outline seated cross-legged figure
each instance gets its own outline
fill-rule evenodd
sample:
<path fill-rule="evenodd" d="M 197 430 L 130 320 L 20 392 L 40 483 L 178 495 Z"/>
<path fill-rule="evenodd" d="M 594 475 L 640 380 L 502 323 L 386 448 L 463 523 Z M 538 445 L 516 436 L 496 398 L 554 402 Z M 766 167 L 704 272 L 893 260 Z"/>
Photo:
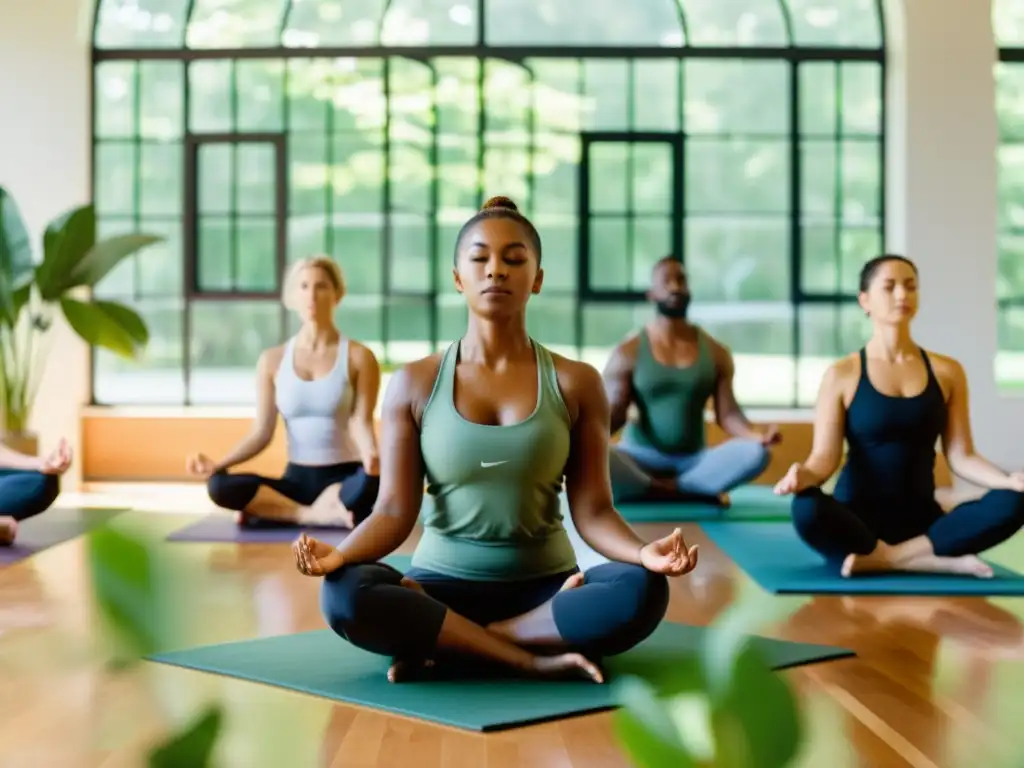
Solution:
<path fill-rule="evenodd" d="M 293 525 L 353 528 L 371 512 L 379 486 L 379 458 L 373 422 L 380 384 L 380 369 L 374 354 L 365 346 L 342 335 L 334 324 L 334 313 L 346 290 L 341 268 L 328 257 L 315 257 L 295 263 L 285 281 L 283 299 L 287 307 L 299 313 L 303 323 L 298 333 L 284 344 L 264 351 L 257 364 L 257 412 L 251 431 L 227 456 L 216 462 L 200 452 L 187 460 L 189 473 L 206 479 L 209 496 L 219 507 L 237 511 L 239 524 L 251 527 Z M 289 462 L 280 478 L 228 470 L 261 454 L 272 441 L 279 415 L 285 424 Z"/>
<path fill-rule="evenodd" d="M 623 429 L 621 440 L 610 451 L 611 478 L 616 501 L 652 499 L 715 498 L 759 476 L 770 462 L 769 445 L 779 442 L 780 434 L 776 427 L 755 428 L 745 417 L 733 391 L 734 363 L 730 350 L 687 319 L 690 294 L 685 271 L 680 261 L 668 256 L 655 263 L 648 295 L 656 309 L 655 319 L 620 343 L 611 355 L 604 372 L 604 380 L 611 406 L 611 434 Z M 706 447 L 704 409 L 709 398 L 713 398 L 717 424 L 732 438 L 714 447 Z M 628 410 L 635 405 L 639 419 L 628 421 Z"/>
<path fill-rule="evenodd" d="M 868 262 L 861 271 L 859 301 L 872 323 L 872 336 L 863 349 L 834 363 L 824 375 L 817 400 L 812 451 L 806 462 L 794 464 L 775 488 L 778 494 L 793 494 L 793 523 L 802 539 L 848 577 L 879 571 L 947 572 L 991 578 L 992 570 L 977 555 L 1014 535 L 1024 524 L 1024 472 L 1006 473 L 976 452 L 971 432 L 967 378 L 960 363 L 944 355 L 924 351 L 911 338 L 910 325 L 918 307 L 918 270 L 911 261 L 896 255 L 883 255 Z M 936 445 L 939 441 L 952 473 L 990 491 L 945 513 L 936 499 L 934 475 Z M 819 488 L 840 466 L 844 438 L 849 446 L 847 458 L 831 497 Z"/>
<path fill-rule="evenodd" d="M 19 523 L 44 512 L 52 506 L 60 492 L 60 477 L 71 465 L 72 453 L 67 441 L 62 439 L 56 449 L 42 457 L 30 456 L 0 444 L 0 546 L 10 546 L 16 539 Z"/>
<path fill-rule="evenodd" d="M 640 539 L 613 507 L 607 464 L 609 407 L 596 369 L 554 354 L 526 334 L 526 309 L 529 297 L 542 289 L 541 240 L 532 224 L 505 198 L 494 198 L 462 228 L 456 242 L 454 281 L 469 306 L 469 325 L 464 336 L 442 352 L 403 367 L 388 386 L 382 415 L 381 492 L 373 514 L 336 548 L 303 534 L 292 547 L 297 567 L 305 575 L 322 576 L 321 607 L 328 626 L 350 643 L 394 660 L 388 677 L 395 682 L 413 674 L 495 667 L 544 676 L 573 675 L 601 682 L 600 658 L 624 652 L 649 636 L 664 618 L 669 596 L 668 576 L 687 574 L 697 563 L 697 550 L 686 545 L 679 530 L 650 544 Z M 562 515 L 559 496 L 564 484 L 570 516 L 584 541 L 609 561 L 581 573 Z M 433 502 L 422 513 L 423 532 L 415 550 L 411 569 L 404 573 L 380 562 L 406 541 L 421 514 L 425 479 Z"/>

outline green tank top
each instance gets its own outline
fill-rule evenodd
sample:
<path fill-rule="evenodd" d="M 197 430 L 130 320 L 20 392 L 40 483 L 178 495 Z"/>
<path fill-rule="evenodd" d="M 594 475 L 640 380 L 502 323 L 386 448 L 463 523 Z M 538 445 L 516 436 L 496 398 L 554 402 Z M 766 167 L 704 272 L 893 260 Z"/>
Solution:
<path fill-rule="evenodd" d="M 661 365 L 653 356 L 646 331 L 641 331 L 636 361 L 631 382 L 640 419 L 627 423 L 622 437 L 622 441 L 654 448 L 666 454 L 691 454 L 705 447 L 704 409 L 708 399 L 714 392 L 717 376 L 715 361 L 704 332 L 697 328 L 697 358 L 691 365 L 683 367 Z"/>
<path fill-rule="evenodd" d="M 507 426 L 481 425 L 466 420 L 454 407 L 454 383 L 460 345 L 457 341 L 447 349 L 421 419 L 420 445 L 426 471 L 428 498 L 420 514 L 424 531 L 413 557 L 412 565 L 461 579 L 481 581 L 525 580 L 568 571 L 576 566 L 576 555 L 563 525 L 559 498 L 570 447 L 570 418 L 559 389 L 554 363 L 549 351 L 531 339 L 538 369 L 538 399 L 534 412 L 523 422 Z"/>

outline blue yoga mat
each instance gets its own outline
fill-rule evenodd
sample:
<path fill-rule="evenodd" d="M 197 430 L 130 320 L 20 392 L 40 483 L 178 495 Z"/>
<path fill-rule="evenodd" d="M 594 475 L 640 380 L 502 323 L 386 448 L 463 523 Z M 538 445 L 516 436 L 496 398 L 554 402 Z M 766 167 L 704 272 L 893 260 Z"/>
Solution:
<path fill-rule="evenodd" d="M 625 520 L 633 523 L 664 522 L 697 522 L 723 520 L 748 521 L 781 521 L 790 519 L 791 498 L 776 496 L 770 486 L 746 485 L 729 491 L 730 506 L 724 507 L 713 504 L 690 502 L 642 501 L 617 503 L 616 507 Z"/>
<path fill-rule="evenodd" d="M 356 648 L 328 630 L 200 647 L 155 655 L 152 661 L 238 678 L 424 720 L 475 731 L 493 731 L 613 708 L 617 705 L 613 687 L 585 681 L 556 681 L 497 675 L 389 683 L 385 675 L 391 660 Z M 630 652 L 605 660 L 603 665 L 609 682 L 622 675 L 639 675 L 657 688 L 670 684 L 674 667 L 690 659 L 716 630 L 663 622 L 651 637 Z M 771 667 L 777 669 L 852 656 L 848 649 L 754 637 L 753 641 Z"/>
<path fill-rule="evenodd" d="M 716 545 L 766 591 L 779 594 L 829 594 L 862 595 L 883 594 L 953 596 L 958 595 L 995 596 L 1024 595 L 1024 577 L 1010 569 L 991 563 L 996 575 L 990 579 L 952 575 L 909 573 L 887 573 L 842 577 L 836 565 L 830 565 L 799 539 L 791 524 L 782 522 L 754 523 L 715 521 L 700 524 L 702 528 Z"/>

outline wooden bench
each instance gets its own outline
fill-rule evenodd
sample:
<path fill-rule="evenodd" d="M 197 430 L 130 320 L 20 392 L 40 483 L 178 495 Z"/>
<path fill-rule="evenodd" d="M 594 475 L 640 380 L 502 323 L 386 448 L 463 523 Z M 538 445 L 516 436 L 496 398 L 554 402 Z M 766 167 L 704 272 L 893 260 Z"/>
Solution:
<path fill-rule="evenodd" d="M 246 416 L 205 415 L 188 409 L 156 411 L 88 408 L 82 416 L 82 453 L 83 477 L 86 481 L 119 482 L 176 482 L 192 480 L 185 472 L 185 457 L 199 449 L 214 458 L 225 455 L 246 433 L 252 421 Z M 809 453 L 812 441 L 812 424 L 805 422 L 785 422 L 778 424 L 784 440 L 772 448 L 771 464 L 756 482 L 760 484 L 775 484 L 793 462 L 803 460 Z M 280 474 L 286 461 L 284 428 L 279 424 L 270 446 L 262 455 L 240 466 L 238 470 L 273 475 Z M 936 482 L 939 487 L 952 487 L 952 478 L 946 462 L 940 455 L 936 465 Z M 707 442 L 712 445 L 720 443 L 726 436 L 716 424 L 707 423 Z"/>

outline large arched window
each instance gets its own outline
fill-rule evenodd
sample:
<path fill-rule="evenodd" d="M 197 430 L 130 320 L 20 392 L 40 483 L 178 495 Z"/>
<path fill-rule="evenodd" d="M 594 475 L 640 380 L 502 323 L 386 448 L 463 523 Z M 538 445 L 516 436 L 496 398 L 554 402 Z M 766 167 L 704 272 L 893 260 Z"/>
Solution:
<path fill-rule="evenodd" d="M 811 403 L 824 365 L 859 342 L 863 319 L 852 303 L 858 266 L 881 249 L 884 241 L 884 29 L 878 0 L 372 0 L 99 0 L 95 26 L 95 199 L 104 228 L 157 230 L 169 239 L 105 281 L 101 292 L 132 301 L 150 323 L 153 338 L 145 364 L 133 367 L 100 353 L 95 361 L 94 396 L 98 403 L 250 403 L 257 353 L 294 329 L 277 300 L 283 267 L 290 261 L 320 251 L 334 255 L 346 271 L 350 293 L 338 313 L 345 332 L 372 345 L 384 361 L 399 364 L 440 348 L 463 331 L 466 311 L 450 280 L 453 243 L 458 226 L 491 194 L 511 195 L 537 224 L 545 243 L 545 285 L 529 309 L 532 334 L 554 349 L 602 365 L 609 349 L 648 315 L 643 296 L 652 262 L 670 252 L 684 259 L 692 283 L 695 318 L 735 349 L 738 394 L 747 405 L 786 406 Z"/>
<path fill-rule="evenodd" d="M 1024 2 L 1020 0 L 995 0 L 993 25 L 999 52 L 999 61 L 996 67 L 996 96 L 999 131 L 998 167 L 999 252 L 997 276 L 998 316 L 998 349 L 995 372 L 997 384 L 1002 391 L 1024 392 Z"/>

